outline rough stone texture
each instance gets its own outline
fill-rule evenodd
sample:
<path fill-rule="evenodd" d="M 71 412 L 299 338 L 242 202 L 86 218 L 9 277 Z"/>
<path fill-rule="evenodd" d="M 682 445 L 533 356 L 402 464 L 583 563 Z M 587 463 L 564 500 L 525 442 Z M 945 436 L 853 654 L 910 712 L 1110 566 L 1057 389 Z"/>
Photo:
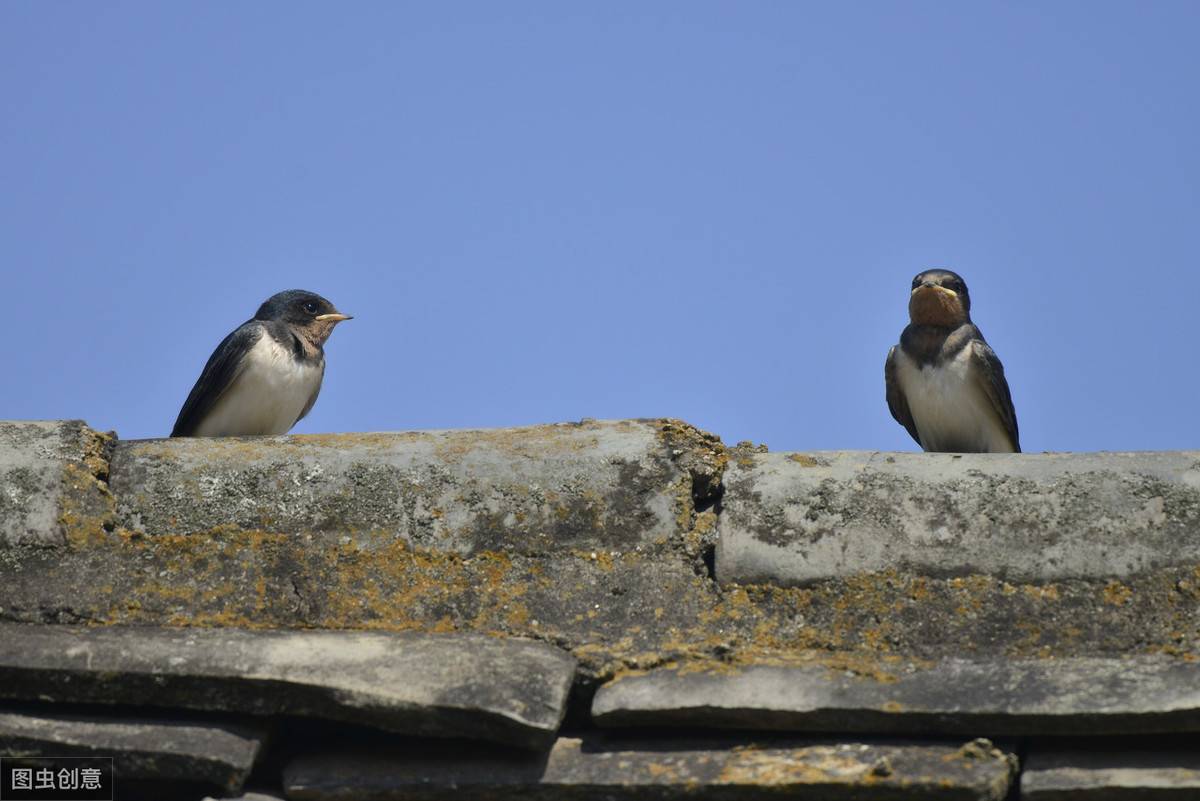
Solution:
<path fill-rule="evenodd" d="M 652 543 L 625 541 L 524 553 L 529 538 L 491 540 L 512 549 L 458 552 L 412 546 L 386 529 L 353 532 L 330 517 L 327 529 L 297 532 L 222 524 L 203 531 L 173 534 L 126 527 L 106 484 L 92 477 L 93 507 L 79 504 L 61 518 L 70 545 L 62 548 L 1 548 L 0 621 L 64 623 L 494 632 L 544 640 L 570 650 L 579 660 L 585 686 L 625 671 L 675 663 L 752 664 L 817 653 L 834 665 L 897 654 L 932 659 L 947 656 L 1075 656 L 1136 653 L 1196 654 L 1200 627 L 1200 565 L 1192 564 L 1116 579 L 1065 579 L 1051 583 L 1020 583 L 983 575 L 935 577 L 891 570 L 856 574 L 799 587 L 724 586 L 710 580 L 705 558 L 715 538 L 720 507 L 707 508 L 724 486 L 722 519 L 741 502 L 720 469 L 729 458 L 741 470 L 765 454 L 739 448 L 726 451 L 715 438 L 674 420 L 541 427 L 445 436 L 467 455 L 484 448 L 491 458 L 528 462 L 544 436 L 550 452 L 594 430 L 644 444 L 651 431 L 659 445 L 609 460 L 664 464 L 659 495 L 671 498 L 678 515 L 674 534 Z M 183 454 L 230 452 L 223 469 L 237 474 L 235 454 L 250 453 L 252 462 L 287 466 L 286 454 L 347 451 L 336 458 L 370 473 L 387 473 L 384 465 L 372 467 L 371 447 L 395 456 L 394 434 L 125 443 L 133 451 L 148 447 L 158 456 L 138 456 L 130 462 L 169 463 L 173 447 Z M 120 504 L 128 511 L 131 495 L 147 509 L 168 510 L 180 488 L 160 477 L 140 489 L 126 476 Z M 1183 520 L 1187 509 L 1173 504 L 1171 513 Z M 295 519 L 328 513 L 288 512 Z M 1031 466 L 1045 457 L 1025 456 Z"/>
<path fill-rule="evenodd" d="M 41 757 L 112 757 L 114 776 L 117 780 L 158 781 L 179 781 L 209 785 L 230 794 L 239 792 L 256 760 L 263 742 L 263 735 L 240 727 L 196 722 L 169 721 L 115 717 L 107 718 L 61 714 L 0 712 L 0 756 Z"/>
<path fill-rule="evenodd" d="M 115 445 L 106 507 L 71 519 L 72 548 L 0 552 L 12 567 L 0 584 L 0 619 L 19 622 L 495 632 L 542 639 L 576 651 L 589 675 L 658 659 L 659 649 L 710 649 L 710 643 L 679 633 L 681 620 L 693 629 L 717 596 L 705 563 L 715 535 L 714 503 L 727 453 L 718 440 L 677 420 L 571 424 L 490 431 L 134 442 Z M 413 492 L 425 499 L 406 506 Z M 437 475 L 429 486 L 413 482 Z M 277 503 L 277 515 L 262 511 Z"/>
<path fill-rule="evenodd" d="M 1200 798 L 1200 752 L 1196 738 L 1182 740 L 1173 737 L 1171 741 L 1120 740 L 1115 742 L 1087 741 L 1063 744 L 1043 743 L 1034 747 L 1026 760 L 1020 782 L 1020 801 L 1126 801 L 1131 798 L 1146 801 L 1177 801 Z"/>
<path fill-rule="evenodd" d="M 193 537 L 132 537 L 98 547 L 58 551 L 39 549 L 21 554 L 20 570 L 6 572 L 0 584 L 0 620 L 34 623 L 136 624 L 146 626 L 239 626 L 496 632 L 545 640 L 570 650 L 580 661 L 585 681 L 603 681 L 624 670 L 678 663 L 748 664 L 814 654 L 834 665 L 881 662 L 906 656 L 929 660 L 949 656 L 1071 656 L 1141 654 L 1200 655 L 1200 567 L 1172 569 L 1120 581 L 1066 581 L 1043 585 L 1012 583 L 985 576 L 939 579 L 892 572 L 856 576 L 805 587 L 737 586 L 720 589 L 680 553 L 621 553 L 598 549 L 542 559 L 489 552 L 468 558 L 412 550 L 402 545 L 374 550 L 327 544 L 312 539 L 229 529 Z"/>
<path fill-rule="evenodd" d="M 1015 759 L 982 740 L 961 745 L 810 742 L 770 740 L 761 742 L 666 739 L 631 741 L 561 737 L 547 754 L 517 759 L 498 752 L 463 754 L 388 749 L 317 754 L 297 758 L 285 771 L 286 795 L 296 801 L 382 801 L 405 799 L 552 799 L 556 801 L 697 798 L 724 800 L 774 798 L 784 795 L 815 799 L 868 801 L 881 800 L 951 799 L 1001 801 L 1012 783 Z"/>
<path fill-rule="evenodd" d="M 78 423 L 0 424 L 0 556 L 0 625 L 0 655 L 11 645 L 12 624 L 85 624 L 95 633 L 146 629 L 172 643 L 126 675 L 78 666 L 105 649 L 43 649 L 47 661 L 0 672 L 0 694 L 67 713 L 85 699 L 114 715 L 133 714 L 128 704 L 175 705 L 156 714 L 237 723 L 247 711 L 271 716 L 276 736 L 246 787 L 275 794 L 286 757 L 300 752 L 295 769 L 348 753 L 348 740 L 412 761 L 432 783 L 404 793 L 454 793 L 457 770 L 485 789 L 488 759 L 512 797 L 589 797 L 656 798 L 688 795 L 691 785 L 666 779 L 669 769 L 704 777 L 708 766 L 775 749 L 751 784 L 709 783 L 704 797 L 835 793 L 829 797 L 945 797 L 977 798 L 928 766 L 912 773 L 917 784 L 890 785 L 885 764 L 860 783 L 800 784 L 837 768 L 852 780 L 869 760 L 843 759 L 887 732 L 927 732 L 924 750 L 982 735 L 1038 731 L 1157 731 L 1198 728 L 1193 665 L 1200 656 L 1200 574 L 1192 453 L 975 456 L 928 454 L 766 454 L 759 448 L 724 448 L 717 438 L 674 420 L 641 420 L 472 431 L 116 443 Z M 287 675 L 253 673 L 264 653 L 220 645 L 258 631 L 356 630 L 364 637 L 448 633 L 526 646 L 579 660 L 574 684 L 554 708 L 581 742 L 549 749 L 554 730 L 504 716 L 531 689 L 484 667 L 464 693 L 492 692 L 489 724 L 461 708 L 403 708 L 391 688 L 419 653 L 428 665 L 462 664 L 415 645 L 377 669 L 331 647 L 306 653 L 336 675 L 324 684 L 306 683 L 308 662 Z M 663 708 L 604 710 L 615 692 L 661 673 L 720 682 L 707 709 L 686 697 L 665 713 L 691 717 L 690 731 L 656 732 L 657 744 L 600 736 L 588 713 L 598 686 L 597 713 L 611 725 L 627 712 L 663 724 Z M 812 538 L 811 561 L 779 559 L 787 569 L 836 568 L 800 577 L 780 572 L 713 581 L 717 533 L 727 538 L 715 566 L 725 579 L 733 548 L 751 544 L 772 560 L 788 551 L 773 540 L 791 530 Z M 435 734 L 534 745 L 541 753 L 458 739 L 399 738 L 368 726 L 425 730 L 395 723 L 400 712 L 442 727 Z M 803 744 L 764 734 L 772 726 L 812 729 L 821 721 L 859 733 Z M 805 682 L 784 681 L 742 709 L 730 684 L 774 671 Z M 172 656 L 192 665 L 188 640 L 225 667 L 200 678 L 175 672 Z M 36 461 L 50 502 L 37 511 L 18 490 Z M 718 726 L 752 727 L 754 742 L 709 740 Z M 1146 734 L 1128 745 L 1132 753 L 1165 749 Z M 166 785 L 143 788 L 143 798 L 185 797 Z M 605 785 L 613 762 L 634 779 Z M 1072 705 L 1095 705 L 1083 719 L 1062 711 Z M 1060 671 L 1083 665 L 1090 685 Z M 830 704 L 802 706 L 803 689 Z M 957 676 L 927 675 L 957 663 Z M 1031 760 L 1057 743 L 1033 745 Z"/>
<path fill-rule="evenodd" d="M 230 629 L 72 629 L 61 626 L 0 626 L 0 696 L 60 702 L 124 704 L 320 717 L 414 735 L 492 740 L 531 748 L 551 743 L 563 717 L 574 674 L 574 660 L 557 649 L 544 644 L 474 635 L 433 635 L 413 633 L 249 631 Z"/>
<path fill-rule="evenodd" d="M 716 438 L 673 420 L 555 426 L 444 435 L 467 456 L 451 460 L 465 477 L 476 449 L 528 472 L 544 437 L 549 453 L 592 432 L 600 438 L 613 434 L 646 449 L 610 458 L 610 463 L 659 465 L 664 483 L 655 490 L 678 512 L 673 534 L 648 543 L 626 529 L 608 543 L 605 529 L 588 535 L 594 547 L 577 538 L 535 553 L 524 550 L 537 536 L 529 531 L 486 541 L 497 549 L 464 554 L 435 547 L 415 547 L 386 529 L 369 529 L 370 519 L 344 503 L 345 521 L 317 508 L 286 512 L 293 519 L 324 519 L 325 530 L 290 531 L 265 518 L 266 530 L 227 523 L 182 534 L 132 528 L 130 496 L 161 517 L 181 490 L 162 476 L 175 448 L 182 455 L 206 454 L 237 477 L 239 453 L 284 475 L 290 453 L 309 459 L 319 452 L 370 474 L 385 473 L 404 435 L 354 435 L 126 443 L 130 452 L 147 448 L 158 456 L 125 456 L 126 464 L 148 462 L 151 488 L 120 477 L 122 515 L 101 476 L 111 472 L 102 460 L 85 476 L 88 503 L 75 503 L 60 518 L 68 546 L 0 549 L 0 622 L 492 632 L 543 640 L 569 650 L 580 660 L 583 689 L 625 671 L 678 663 L 736 665 L 794 659 L 796 654 L 818 654 L 832 665 L 898 655 L 930 660 L 947 656 L 1074 656 L 1158 653 L 1200 655 L 1200 563 L 1115 578 L 1070 578 L 1048 583 L 1024 583 L 986 575 L 938 577 L 893 570 L 857 573 L 799 587 L 720 585 L 711 580 L 707 563 L 719 520 L 744 501 L 720 470 L 730 458 L 740 471 L 766 455 L 746 449 L 724 449 Z M 648 484 L 638 502 L 613 490 L 611 508 L 652 509 Z M 587 530 L 600 501 L 567 509 Z M 1025 455 L 1031 470 L 1041 459 L 1094 461 L 1098 455 L 1071 457 Z M 469 509 L 484 509 L 477 494 L 465 493 L 462 502 Z M 1186 506 L 1166 505 L 1176 522 L 1188 518 Z M 309 492 L 286 482 L 293 503 Z M 227 511 L 233 516 L 241 503 L 232 491 Z M 659 469 L 637 467 L 633 473 L 644 478 Z M 935 454 L 895 454 L 895 458 L 939 457 Z M 373 468 L 373 447 L 387 458 Z M 323 487 L 344 479 L 326 474 Z M 450 457 L 433 453 L 437 465 Z"/>
<path fill-rule="evenodd" d="M 78 513 L 80 508 L 92 510 L 104 502 L 102 481 L 107 475 L 106 449 L 108 438 L 88 428 L 82 420 L 68 421 L 22 422 L 0 422 L 0 546 L 41 545 L 63 545 L 67 543 L 64 518 Z M 0 570 L 5 566 L 0 558 Z"/>
<path fill-rule="evenodd" d="M 116 525 L 152 536 L 193 534 L 228 525 L 266 531 L 335 533 L 347 542 L 374 545 L 381 535 L 416 548 L 466 555 L 489 551 L 541 554 L 552 551 L 601 548 L 625 550 L 676 539 L 693 494 L 703 494 L 718 481 L 722 464 L 713 456 L 703 461 L 687 444 L 697 433 L 688 426 L 673 432 L 665 420 L 567 423 L 508 429 L 345 435 L 130 441 L 116 444 L 109 483 L 116 500 Z"/>
<path fill-rule="evenodd" d="M 912 454 L 847 451 L 767 454 L 744 453 L 732 460 L 724 478 L 723 510 L 718 523 L 717 576 L 722 583 L 808 584 L 819 580 L 894 569 L 934 577 L 983 574 L 1015 581 L 1049 582 L 1067 579 L 1119 579 L 1157 570 L 1200 563 L 1200 452 L 1061 454 Z"/>
<path fill-rule="evenodd" d="M 852 732 L 998 736 L 1186 732 L 1200 730 L 1200 662 L 1162 657 L 1128 658 L 945 660 L 932 664 L 898 664 L 894 673 L 863 673 L 818 666 L 758 665 L 716 673 L 665 669 L 620 678 L 598 689 L 593 704 L 593 720 L 600 726 L 658 726 Z"/>

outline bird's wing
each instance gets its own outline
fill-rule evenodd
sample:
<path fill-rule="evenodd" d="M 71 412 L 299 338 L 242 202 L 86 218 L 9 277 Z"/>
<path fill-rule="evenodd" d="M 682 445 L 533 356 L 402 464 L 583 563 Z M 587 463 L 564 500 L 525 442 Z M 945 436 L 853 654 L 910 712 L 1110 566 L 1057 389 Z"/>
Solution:
<path fill-rule="evenodd" d="M 900 388 L 897 376 L 898 367 L 897 362 L 900 355 L 900 345 L 890 348 L 885 365 L 886 400 L 890 411 L 895 420 L 903 425 L 917 443 L 923 447 L 906 398 Z"/>
<path fill-rule="evenodd" d="M 1014 406 L 1012 402 L 1009 387 L 1005 378 L 1002 364 L 993 350 L 983 339 L 979 338 L 972 343 L 971 360 L 983 379 L 983 388 L 999 417 L 1017 453 L 1021 452 L 1018 437 L 1018 428 Z"/>
<path fill-rule="evenodd" d="M 245 366 L 247 356 L 253 347 L 263 335 L 263 328 L 250 321 L 236 329 L 225 338 L 209 358 L 199 378 L 186 399 L 171 433 L 172 438 L 191 436 L 200 422 L 243 370 Z"/>

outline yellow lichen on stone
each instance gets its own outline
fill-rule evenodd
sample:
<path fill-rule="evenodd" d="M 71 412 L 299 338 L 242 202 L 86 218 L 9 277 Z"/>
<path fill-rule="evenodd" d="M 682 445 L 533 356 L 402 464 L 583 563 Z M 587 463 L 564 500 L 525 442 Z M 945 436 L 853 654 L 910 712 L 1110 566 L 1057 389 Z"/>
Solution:
<path fill-rule="evenodd" d="M 1055 583 L 1040 585 L 1033 585 L 1027 584 L 1022 586 L 1022 590 L 1028 597 L 1041 600 L 1054 600 L 1059 598 L 1059 585 Z"/>
<path fill-rule="evenodd" d="M 1116 606 L 1122 606 L 1126 604 L 1132 596 L 1132 591 L 1120 582 L 1112 579 L 1104 588 L 1102 592 L 1102 597 L 1106 603 Z"/>
<path fill-rule="evenodd" d="M 767 786 L 851 784 L 867 780 L 872 766 L 857 759 L 834 746 L 813 746 L 807 748 L 735 751 L 716 780 L 718 784 Z"/>
<path fill-rule="evenodd" d="M 83 548 L 102 545 L 109 540 L 115 505 L 115 501 L 106 483 L 98 478 L 91 470 L 70 462 L 64 469 L 63 482 L 66 489 L 59 499 L 57 521 L 64 533 L 68 545 L 74 548 Z"/>

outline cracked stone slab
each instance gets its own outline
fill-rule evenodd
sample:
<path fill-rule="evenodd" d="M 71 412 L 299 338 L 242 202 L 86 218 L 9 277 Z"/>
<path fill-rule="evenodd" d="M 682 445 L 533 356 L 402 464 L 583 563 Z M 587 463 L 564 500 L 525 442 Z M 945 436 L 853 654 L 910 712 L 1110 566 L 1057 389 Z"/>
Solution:
<path fill-rule="evenodd" d="M 1183 740 L 1176 738 L 1163 742 L 1148 742 L 1143 740 L 1094 741 L 1064 743 L 1043 742 L 1033 745 L 1024 761 L 1020 782 L 1020 798 L 1024 801 L 1102 801 L 1133 798 L 1149 801 L 1200 797 L 1200 754 L 1195 739 Z"/>
<path fill-rule="evenodd" d="M 410 799 L 503 799 L 571 801 L 696 798 L 735 801 L 796 794 L 816 800 L 929 799 L 1000 801 L 1009 792 L 1015 771 L 1015 758 L 980 739 L 964 745 L 770 741 L 752 743 L 661 737 L 649 741 L 589 738 L 560 737 L 548 753 L 518 758 L 498 751 L 465 753 L 460 750 L 386 749 L 317 753 L 295 758 L 284 771 L 285 794 L 296 801 L 326 801 Z"/>
<path fill-rule="evenodd" d="M 97 449 L 97 434 L 81 420 L 64 421 L 0 422 L 0 546 L 33 545 L 64 545 L 68 540 L 61 521 L 61 516 L 89 495 L 95 471 L 104 461 Z"/>
<path fill-rule="evenodd" d="M 584 421 L 579 423 L 483 430 L 126 441 L 115 446 L 109 483 L 116 500 L 116 525 L 151 535 L 190 534 L 232 524 L 245 529 L 296 532 L 327 532 L 353 539 L 382 534 L 401 538 L 412 546 L 468 554 L 491 550 L 532 552 L 599 547 L 624 548 L 677 539 L 693 496 L 715 493 L 723 463 L 720 440 L 675 420 Z"/>
<path fill-rule="evenodd" d="M 803 585 L 822 580 L 893 569 L 940 577 L 982 574 L 1035 583 L 1065 579 L 1120 578 L 1168 567 L 1200 563 L 1200 451 L 1063 454 L 961 454 L 846 451 L 838 452 L 739 454 L 726 470 L 715 560 L 716 576 L 722 583 Z"/>
<path fill-rule="evenodd" d="M 111 757 L 115 778 L 162 782 L 183 782 L 210 785 L 231 794 L 239 792 L 255 763 L 263 743 L 264 735 L 241 727 L 196 722 L 86 716 L 0 711 L 0 756 L 41 757 Z"/>
<path fill-rule="evenodd" d="M 1009 736 L 1155 733 L 1196 731 L 1200 724 L 1200 663 L 1164 657 L 1144 656 L 1127 658 L 1003 658 L 978 660 L 948 659 L 929 664 L 882 662 L 872 671 L 860 662 L 853 671 L 820 665 L 754 665 L 714 672 L 664 669 L 618 678 L 597 690 L 591 711 L 594 722 L 603 727 L 688 727 L 868 733 Z"/>
<path fill-rule="evenodd" d="M 489 740 L 534 748 L 551 743 L 563 718 L 576 662 L 560 649 L 541 643 L 482 635 L 399 632 L 242 630 L 238 629 L 98 628 L 0 625 L 0 697 L 60 702 L 126 704 L 273 715 L 291 715 L 338 720 L 404 734 Z"/>

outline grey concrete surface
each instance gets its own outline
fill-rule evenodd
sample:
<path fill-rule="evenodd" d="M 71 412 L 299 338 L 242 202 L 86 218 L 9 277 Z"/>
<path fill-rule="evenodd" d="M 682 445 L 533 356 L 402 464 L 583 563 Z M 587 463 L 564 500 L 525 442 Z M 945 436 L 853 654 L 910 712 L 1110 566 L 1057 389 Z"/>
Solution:
<path fill-rule="evenodd" d="M 983 574 L 1015 581 L 1048 582 L 1064 579 L 1120 578 L 1174 566 L 1200 564 L 1200 452 L 1052 454 L 963 454 L 842 451 L 836 452 L 745 454 L 732 460 L 726 472 L 715 562 L 717 578 L 723 583 L 800 585 L 865 572 L 897 570 L 937 577 Z"/>
<path fill-rule="evenodd" d="M 68 542 L 61 517 L 87 495 L 94 480 L 95 463 L 103 463 L 97 434 L 81 420 L 63 421 L 0 422 L 0 547 L 22 545 L 63 545 Z"/>
<path fill-rule="evenodd" d="M 1200 728 L 1200 662 L 1143 655 L 1129 658 L 943 660 L 932 664 L 896 663 L 892 672 L 859 673 L 816 665 L 758 665 L 707 672 L 688 669 L 663 669 L 622 677 L 598 689 L 592 707 L 593 722 L 606 727 L 683 727 L 991 736 L 1128 734 L 1133 733 L 1192 732 Z"/>
<path fill-rule="evenodd" d="M 1062 744 L 1040 743 L 1031 748 L 1023 766 L 1020 782 L 1021 801 L 1168 801 L 1200 798 L 1200 745 L 1194 737 L 1167 741 L 1119 740 L 1112 742 L 1090 740 Z"/>
<path fill-rule="evenodd" d="M 258 756 L 264 740 L 264 734 L 237 726 L 190 721 L 169 721 L 115 716 L 110 718 L 63 713 L 47 714 L 28 712 L 0 712 L 0 756 L 43 757 L 92 757 L 111 758 L 116 781 L 183 781 L 219 788 L 228 794 L 239 793 Z"/>
<path fill-rule="evenodd" d="M 573 801 L 700 798 L 733 801 L 794 796 L 817 801 L 932 800 L 1001 801 L 1012 784 L 1016 759 L 982 740 L 961 744 L 900 744 L 823 741 L 710 741 L 668 737 L 642 740 L 561 737 L 547 754 L 517 760 L 497 752 L 448 754 L 383 748 L 364 752 L 330 752 L 297 757 L 284 771 L 286 795 L 296 801 L 324 801 L 414 799 Z"/>
<path fill-rule="evenodd" d="M 230 711 L 259 715 L 292 715 L 340 720 L 406 734 L 491 740 L 532 748 L 552 742 L 563 716 L 576 665 L 570 656 L 547 644 L 469 634 L 309 631 L 260 631 L 233 629 L 86 628 L 0 625 L 0 696 L 70 703 L 135 704 L 157 707 Z"/>
<path fill-rule="evenodd" d="M 490 551 L 541 552 L 599 547 L 626 549 L 680 538 L 680 520 L 694 496 L 720 481 L 717 457 L 697 458 L 696 443 L 705 435 L 671 421 L 651 420 L 588 422 L 488 430 L 137 441 L 118 442 L 112 458 L 110 486 L 116 501 L 116 524 L 151 536 L 196 533 L 227 525 L 273 532 L 329 532 L 363 543 L 378 535 L 401 540 L 412 546 L 462 554 Z"/>
<path fill-rule="evenodd" d="M 975 456 L 936 454 L 766 454 L 749 448 L 723 448 L 718 439 L 676 420 L 572 423 L 485 431 L 112 442 L 85 431 L 86 457 L 66 468 L 79 487 L 60 497 L 57 525 L 66 547 L 0 547 L 0 622 L 489 632 L 554 642 L 578 657 L 582 682 L 604 681 L 622 671 L 674 662 L 752 663 L 800 652 L 903 654 L 914 658 L 1147 654 L 1200 655 L 1200 561 L 1186 562 L 1194 536 L 1187 453 Z M 736 521 L 810 517 L 788 500 L 815 480 L 814 520 L 841 503 L 809 556 L 762 539 L 775 536 Z M 749 547 L 749 573 L 722 587 L 710 577 L 711 553 L 720 533 L 715 572 L 727 576 L 738 548 Z M 1105 485 L 1132 507 L 1103 501 L 1105 518 L 1089 519 L 1088 499 Z M 912 517 L 931 491 L 942 501 L 948 523 Z M 1017 575 L 1044 556 L 1046 571 L 1023 582 Z M 1117 579 L 1107 575 L 1122 552 L 1131 573 Z M 1089 574 L 1045 580 L 1072 565 Z M 1097 537 L 1067 523 L 1091 519 Z M 1125 525 L 1129 541 L 1105 545 Z"/>
<path fill-rule="evenodd" d="M 577 423 L 500 430 L 119 442 L 78 422 L 0 423 L 0 696 L 6 705 L 43 705 L 51 714 L 152 715 L 181 726 L 198 717 L 221 726 L 256 714 L 296 738 L 273 746 L 268 773 L 297 751 L 291 774 L 314 779 L 295 790 L 319 798 L 422 796 L 684 798 L 702 786 L 705 797 L 976 798 L 1001 786 L 957 784 L 954 775 L 1007 776 L 971 737 L 1039 736 L 1025 781 L 1032 793 L 1083 787 L 1092 799 L 1127 785 L 1134 792 L 1192 792 L 1186 759 L 1154 766 L 1164 741 L 1200 730 L 1200 567 L 1197 453 L 988 455 L 845 453 L 772 454 L 736 446 L 673 419 Z M 1038 764 L 1064 736 L 1134 735 L 1127 762 Z M 384 754 L 413 768 L 406 778 L 387 771 Z M 347 734 L 391 751 L 346 749 Z M 174 797 L 165 785 L 144 787 L 145 798 Z M 361 781 L 345 771 L 364 758 Z"/>

